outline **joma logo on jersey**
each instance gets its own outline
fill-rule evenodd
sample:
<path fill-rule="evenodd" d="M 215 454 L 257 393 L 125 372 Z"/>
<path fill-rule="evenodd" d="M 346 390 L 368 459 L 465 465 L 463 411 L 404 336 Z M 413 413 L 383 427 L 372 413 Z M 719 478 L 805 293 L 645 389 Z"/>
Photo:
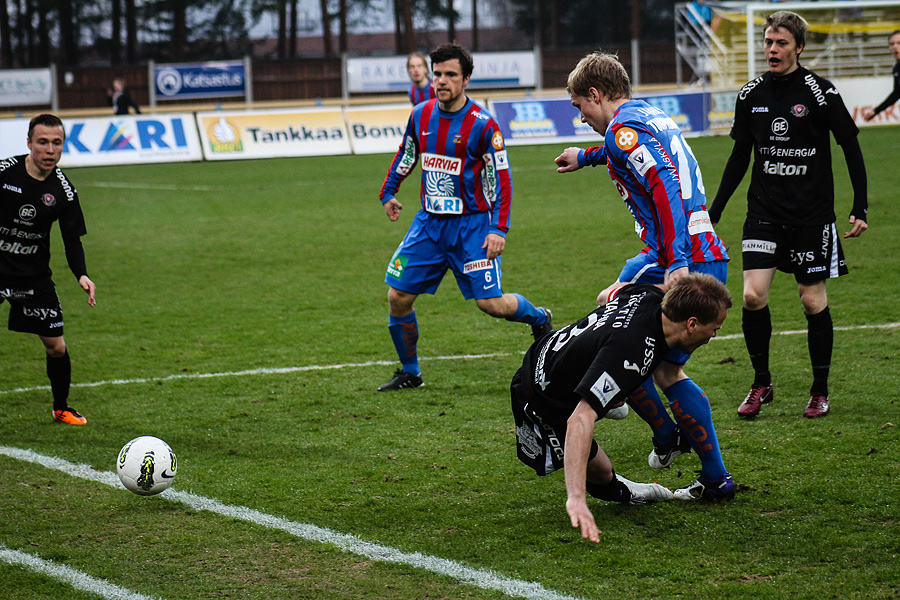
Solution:
<path fill-rule="evenodd" d="M 3 189 L 5 189 L 21 194 L 22 192 L 21 188 L 6 183 L 3 184 Z"/>
<path fill-rule="evenodd" d="M 462 168 L 463 161 L 459 158 L 445 156 L 428 153 L 422 154 L 422 169 L 428 171 L 433 171 L 455 175 L 460 175 Z"/>

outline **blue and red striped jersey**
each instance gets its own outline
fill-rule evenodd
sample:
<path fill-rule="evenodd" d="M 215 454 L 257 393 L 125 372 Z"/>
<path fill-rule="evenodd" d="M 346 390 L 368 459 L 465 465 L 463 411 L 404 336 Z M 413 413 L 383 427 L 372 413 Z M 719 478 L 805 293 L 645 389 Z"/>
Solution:
<path fill-rule="evenodd" d="M 433 86 L 433 81 L 429 79 L 427 88 L 419 88 L 414 82 L 411 86 L 408 93 L 410 101 L 413 106 L 417 105 L 428 100 L 436 98 L 436 95 Z"/>
<path fill-rule="evenodd" d="M 491 213 L 490 232 L 505 236 L 509 228 L 512 185 L 504 139 L 499 127 L 490 113 L 468 98 L 465 106 L 454 114 L 441 111 L 437 100 L 430 100 L 413 108 L 400 146 L 391 164 L 381 189 L 380 198 L 383 204 L 394 197 L 403 181 L 420 161 L 422 167 L 421 190 L 422 208 L 433 215 Z"/>
<path fill-rule="evenodd" d="M 592 147 L 579 153 L 579 166 L 607 164 L 609 174 L 635 221 L 636 234 L 648 245 L 642 250 L 670 271 L 696 263 L 704 263 L 728 258 L 724 244 L 714 231 L 707 211 L 705 191 L 699 166 L 695 157 L 677 125 L 663 111 L 640 100 L 631 100 L 620 106 L 606 132 L 603 147 Z"/>

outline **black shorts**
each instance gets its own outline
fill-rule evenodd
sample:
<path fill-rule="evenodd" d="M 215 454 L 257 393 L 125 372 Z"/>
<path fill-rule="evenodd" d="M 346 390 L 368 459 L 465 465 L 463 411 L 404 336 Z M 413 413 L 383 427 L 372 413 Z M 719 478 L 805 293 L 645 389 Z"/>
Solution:
<path fill-rule="evenodd" d="M 12 331 L 36 334 L 43 337 L 63 337 L 63 315 L 61 305 L 54 284 L 50 284 L 31 287 L 25 287 L 21 286 L 11 287 L 0 286 L 0 304 L 7 300 L 11 306 L 8 321 L 8 329 Z"/>
<path fill-rule="evenodd" d="M 566 425 L 565 421 L 558 423 L 551 423 L 536 412 L 522 383 L 523 369 L 519 368 L 513 378 L 510 389 L 512 410 L 516 426 L 517 454 L 520 461 L 533 469 L 541 477 L 563 468 Z M 597 443 L 592 440 L 590 457 L 594 457 L 599 450 Z"/>
<path fill-rule="evenodd" d="M 810 284 L 847 274 L 848 272 L 836 226 L 832 223 L 805 227 L 784 227 L 749 217 L 744 223 L 742 249 L 743 271 L 776 268 L 784 272 L 793 274 L 797 282 L 803 284 Z"/>

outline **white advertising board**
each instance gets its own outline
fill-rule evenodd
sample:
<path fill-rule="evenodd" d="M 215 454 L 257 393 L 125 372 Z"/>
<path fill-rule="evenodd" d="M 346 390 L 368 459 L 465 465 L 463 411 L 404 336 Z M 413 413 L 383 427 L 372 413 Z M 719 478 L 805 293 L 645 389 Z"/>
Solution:
<path fill-rule="evenodd" d="M 62 168 L 69 167 L 192 161 L 203 159 L 193 114 L 188 113 L 180 114 L 119 116 L 88 118 L 63 118 L 66 134 L 66 139 L 60 164 Z M 28 152 L 26 141 L 29 119 L 0 120 L 0 158 Z"/>
<path fill-rule="evenodd" d="M 52 73 L 50 69 L 15 69 L 11 70 L 0 70 L 0 106 L 17 106 L 50 105 L 52 101 Z"/>

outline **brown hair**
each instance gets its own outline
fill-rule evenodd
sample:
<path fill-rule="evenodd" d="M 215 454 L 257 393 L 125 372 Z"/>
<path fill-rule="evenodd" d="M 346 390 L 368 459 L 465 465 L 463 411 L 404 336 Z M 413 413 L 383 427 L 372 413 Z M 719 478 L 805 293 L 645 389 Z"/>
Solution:
<path fill-rule="evenodd" d="M 64 128 L 62 120 L 57 116 L 50 114 L 41 114 L 31 119 L 28 130 L 27 139 L 31 140 L 35 126 L 40 125 L 48 127 L 62 127 L 64 133 Z"/>
<path fill-rule="evenodd" d="M 581 59 L 573 71 L 569 74 L 567 82 L 567 91 L 570 95 L 588 97 L 590 88 L 595 88 L 606 96 L 608 100 L 628 99 L 632 97 L 631 83 L 627 72 L 616 56 L 598 51 L 588 55 Z"/>
<path fill-rule="evenodd" d="M 732 300 L 730 292 L 719 280 L 708 274 L 694 273 L 681 278 L 676 281 L 665 295 L 662 301 L 662 311 L 668 319 L 676 323 L 686 321 L 691 317 L 695 317 L 704 325 L 718 320 L 722 311 L 732 307 Z"/>
<path fill-rule="evenodd" d="M 778 11 L 767 17 L 763 31 L 770 29 L 776 29 L 783 28 L 790 32 L 793 36 L 798 48 L 805 47 L 805 35 L 809 28 L 808 22 L 796 13 L 789 11 Z"/>
<path fill-rule="evenodd" d="M 455 43 L 449 43 L 439 46 L 430 53 L 430 57 L 432 65 L 454 59 L 458 60 L 461 66 L 462 74 L 464 78 L 472 75 L 474 68 L 474 62 L 470 52 L 460 45 Z"/>

